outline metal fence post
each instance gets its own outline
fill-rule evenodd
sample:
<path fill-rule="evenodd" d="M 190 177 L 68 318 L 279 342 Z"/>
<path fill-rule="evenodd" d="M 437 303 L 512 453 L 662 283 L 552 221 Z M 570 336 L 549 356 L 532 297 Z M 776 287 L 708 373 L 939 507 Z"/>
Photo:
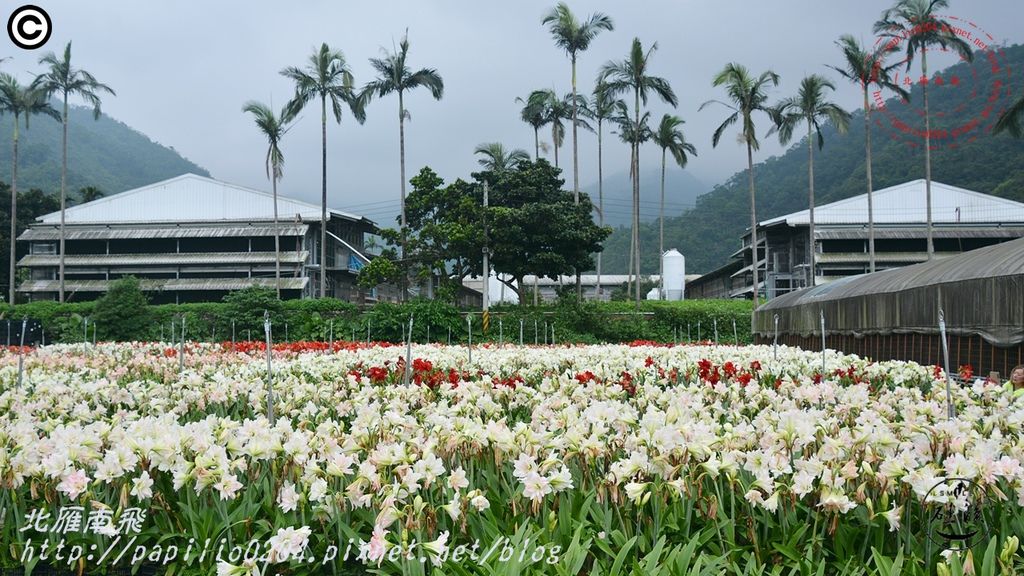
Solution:
<path fill-rule="evenodd" d="M 471 366 L 472 362 L 472 332 L 471 315 L 467 314 L 466 318 L 467 322 L 468 334 L 468 343 L 467 347 L 468 353 L 468 362 Z"/>
<path fill-rule="evenodd" d="M 955 407 L 953 404 L 951 396 L 951 380 L 946 325 L 944 318 L 944 313 L 941 307 L 939 309 L 939 321 L 940 333 L 942 341 L 942 345 L 946 378 L 947 417 L 950 419 L 956 417 Z"/>
<path fill-rule="evenodd" d="M 265 310 L 264 319 L 264 324 L 266 347 L 267 375 L 267 415 L 271 426 L 275 425 L 275 418 L 273 408 L 273 387 L 272 358 L 272 339 L 271 324 L 268 310 Z"/>
<path fill-rule="evenodd" d="M 24 317 L 23 320 L 21 332 L 20 344 L 18 352 L 18 371 L 17 388 L 21 388 L 23 377 L 24 342 L 25 338 L 25 333 L 27 325 L 27 317 Z"/>
<path fill-rule="evenodd" d="M 184 349 L 186 330 L 186 322 L 185 317 L 186 316 L 182 315 L 181 320 L 181 335 L 179 347 L 179 375 L 183 374 L 184 368 Z"/>
<path fill-rule="evenodd" d="M 821 342 L 822 340 L 822 379 L 826 378 L 825 377 L 826 371 L 826 356 L 825 351 L 826 347 L 825 324 L 825 319 L 823 314 L 823 310 L 820 310 Z"/>
<path fill-rule="evenodd" d="M 773 348 L 774 360 L 777 361 L 777 349 L 778 331 L 779 315 L 775 313 L 774 318 L 774 331 Z"/>
<path fill-rule="evenodd" d="M 408 337 L 406 340 L 407 351 L 406 358 L 406 362 L 404 378 L 404 382 L 407 386 L 410 382 L 412 369 L 412 349 L 411 351 L 412 343 L 412 332 L 414 319 L 413 315 L 410 315 L 408 326 Z"/>

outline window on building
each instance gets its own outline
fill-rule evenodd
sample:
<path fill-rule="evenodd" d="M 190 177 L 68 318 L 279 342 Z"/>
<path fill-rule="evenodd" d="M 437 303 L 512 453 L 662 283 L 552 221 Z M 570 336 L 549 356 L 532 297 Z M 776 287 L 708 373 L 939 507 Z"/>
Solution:
<path fill-rule="evenodd" d="M 57 242 L 33 242 L 30 246 L 30 254 L 52 255 L 57 253 Z"/>

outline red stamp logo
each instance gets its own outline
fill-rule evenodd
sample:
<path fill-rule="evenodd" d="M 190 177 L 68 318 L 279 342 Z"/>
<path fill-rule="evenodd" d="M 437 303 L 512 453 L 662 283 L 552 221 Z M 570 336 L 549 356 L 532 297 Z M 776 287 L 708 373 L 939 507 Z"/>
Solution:
<path fill-rule="evenodd" d="M 871 92 L 872 103 L 880 114 L 875 117 L 875 124 L 890 131 L 893 138 L 915 148 L 924 146 L 927 135 L 932 151 L 941 147 L 952 148 L 971 142 L 988 133 L 1007 105 L 1010 73 L 1001 48 L 995 44 L 993 36 L 969 20 L 947 15 L 938 16 L 916 25 L 881 31 L 872 49 L 890 54 L 886 62 L 878 64 L 889 69 L 890 81 L 913 94 L 908 102 L 896 97 L 890 102 L 885 101 L 886 95 L 880 88 Z M 926 132 L 924 90 L 912 90 L 917 85 L 927 90 L 930 129 Z M 972 59 L 958 51 L 957 46 L 969 49 Z M 927 76 L 922 74 L 921 63 L 927 61 Z"/>

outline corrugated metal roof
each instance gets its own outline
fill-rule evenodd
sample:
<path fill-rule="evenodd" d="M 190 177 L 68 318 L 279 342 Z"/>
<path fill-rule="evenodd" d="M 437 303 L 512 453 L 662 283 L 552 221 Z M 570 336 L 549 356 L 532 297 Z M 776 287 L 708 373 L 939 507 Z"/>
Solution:
<path fill-rule="evenodd" d="M 812 302 L 817 303 L 864 295 L 893 292 L 936 284 L 948 283 L 974 279 L 1024 274 L 1024 238 L 944 258 L 896 269 L 848 277 L 822 285 L 786 294 L 770 301 L 757 310 L 769 310 L 789 307 Z"/>
<path fill-rule="evenodd" d="M 946 228 L 941 227 L 933 229 L 933 238 L 1017 238 L 1024 237 L 1024 227 L 1002 226 L 993 226 L 982 228 L 970 228 L 966 227 Z M 827 240 L 858 239 L 864 240 L 868 239 L 868 229 L 864 227 L 836 229 L 815 227 L 815 235 L 818 239 Z M 875 239 L 925 239 L 927 234 L 924 227 L 891 229 L 881 228 L 875 228 Z"/>
<path fill-rule="evenodd" d="M 252 286 L 275 287 L 276 283 L 274 278 L 229 278 L 225 279 L 139 279 L 140 289 L 147 291 L 181 291 L 240 290 Z M 96 280 L 65 280 L 65 291 L 100 292 L 107 291 L 114 281 Z M 59 282 L 55 280 L 36 281 L 25 281 L 17 287 L 19 292 L 58 292 Z M 301 290 L 309 283 L 309 277 L 287 278 L 281 277 L 281 289 Z"/>
<path fill-rule="evenodd" d="M 69 255 L 65 255 L 65 265 L 69 267 L 82 266 L 168 265 L 214 264 L 273 264 L 275 260 L 275 252 L 213 252 L 209 253 L 186 253 Z M 59 266 L 59 255 L 26 255 L 18 262 L 18 266 L 35 267 Z M 308 257 L 308 251 L 281 251 L 281 263 L 295 263 L 304 262 Z"/>
<path fill-rule="evenodd" d="M 931 185 L 933 223 L 1024 223 L 1024 203 L 1017 202 L 933 181 Z M 926 201 L 925 180 L 920 179 L 873 192 L 873 216 L 876 224 L 926 223 Z M 868 222 L 867 193 L 831 203 L 815 207 L 815 224 L 864 223 Z M 791 225 L 809 224 L 809 210 L 804 210 L 761 222 L 758 226 L 784 223 Z"/>
<path fill-rule="evenodd" d="M 268 193 L 192 174 L 185 174 L 180 176 L 65 209 L 65 223 L 225 221 L 273 218 L 273 195 Z M 282 219 L 291 220 L 298 214 L 304 221 L 321 221 L 321 206 L 278 195 L 278 212 Z M 360 216 L 329 208 L 329 215 L 356 221 L 365 219 Z M 59 223 L 60 213 L 55 212 L 37 218 L 41 223 Z"/>
<path fill-rule="evenodd" d="M 846 263 L 870 263 L 870 254 L 864 253 L 820 253 L 816 255 L 817 264 Z M 928 257 L 926 252 L 876 252 L 876 262 L 886 262 L 915 263 L 927 261 Z M 934 256 L 937 258 L 950 257 L 941 253 Z"/>
<path fill-rule="evenodd" d="M 261 225 L 251 226 L 232 226 L 160 227 L 87 227 L 71 226 L 65 228 L 65 239 L 70 240 L 109 240 L 132 239 L 200 238 L 237 237 L 266 237 L 274 235 L 274 227 Z M 59 228 L 35 224 L 18 237 L 19 241 L 59 240 Z M 282 224 L 278 228 L 280 236 L 304 236 L 310 227 L 304 224 Z"/>

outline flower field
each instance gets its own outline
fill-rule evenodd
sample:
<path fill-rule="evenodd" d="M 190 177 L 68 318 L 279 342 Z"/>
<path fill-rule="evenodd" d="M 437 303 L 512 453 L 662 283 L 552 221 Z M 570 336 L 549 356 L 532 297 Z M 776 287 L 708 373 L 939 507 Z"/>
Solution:
<path fill-rule="evenodd" d="M 159 344 L 62 345 L 24 351 L 22 384 L 18 385 L 19 350 L 7 349 L 0 358 L 0 566 L 89 574 L 140 568 L 173 574 L 866 574 L 1018 574 L 1024 567 L 1015 536 L 1024 534 L 1024 407 L 1000 387 L 983 381 L 951 387 L 956 417 L 948 418 L 945 376 L 938 368 L 898 362 L 873 363 L 834 352 L 822 353 L 760 346 L 667 346 L 640 342 L 629 345 L 538 347 L 476 347 L 470 361 L 466 348 L 414 344 L 408 367 L 404 346 L 296 343 L 275 347 L 269 387 L 265 349 L 259 343 L 187 345 L 181 373 L 177 348 Z"/>

